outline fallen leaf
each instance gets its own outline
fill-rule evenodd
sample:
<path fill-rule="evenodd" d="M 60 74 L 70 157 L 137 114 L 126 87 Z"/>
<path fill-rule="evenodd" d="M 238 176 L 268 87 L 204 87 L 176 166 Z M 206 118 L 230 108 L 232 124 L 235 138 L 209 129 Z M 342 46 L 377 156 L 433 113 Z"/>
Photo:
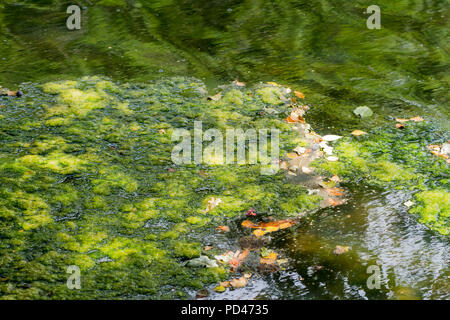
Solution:
<path fill-rule="evenodd" d="M 233 82 L 233 84 L 235 84 L 237 86 L 241 86 L 241 87 L 245 86 L 245 83 L 243 82 L 239 82 L 236 78 Z"/>
<path fill-rule="evenodd" d="M 408 119 L 398 118 L 394 119 L 398 122 L 403 123 L 403 122 L 407 122 L 410 120 Z"/>
<path fill-rule="evenodd" d="M 224 263 L 228 263 L 235 257 L 235 253 L 231 251 L 228 251 L 221 255 L 218 255 L 214 256 L 215 259 L 220 262 Z"/>
<path fill-rule="evenodd" d="M 288 162 L 281 160 L 279 164 L 279 168 L 283 170 L 287 170 L 289 165 Z"/>
<path fill-rule="evenodd" d="M 212 210 L 219 205 L 222 201 L 220 198 L 216 198 L 212 197 L 208 202 L 207 207 L 204 212 L 208 212 Z"/>
<path fill-rule="evenodd" d="M 298 91 L 294 91 L 295 96 L 301 99 L 304 99 L 305 97 L 305 96 L 302 92 Z"/>
<path fill-rule="evenodd" d="M 244 278 L 248 279 L 251 278 L 252 274 L 253 273 L 244 273 L 243 277 L 244 275 Z"/>
<path fill-rule="evenodd" d="M 245 259 L 247 256 L 250 250 L 246 249 L 241 253 L 238 252 L 240 251 L 237 251 L 238 255 L 230 260 L 229 263 L 232 267 L 232 272 L 235 272 L 237 269 Z"/>
<path fill-rule="evenodd" d="M 280 265 L 288 263 L 288 259 L 278 259 L 277 262 L 278 265 Z"/>
<path fill-rule="evenodd" d="M 332 206 L 338 206 L 343 204 L 346 202 L 343 200 L 341 200 L 333 198 L 329 197 L 331 198 L 328 198 L 328 203 Z"/>
<path fill-rule="evenodd" d="M 418 116 L 414 117 L 413 117 L 409 119 L 410 121 L 419 122 L 425 121 L 424 120 L 422 117 Z"/>
<path fill-rule="evenodd" d="M 220 92 L 212 96 L 208 96 L 207 100 L 208 98 L 208 100 L 217 101 L 221 99 L 222 97 L 222 92 Z"/>
<path fill-rule="evenodd" d="M 248 220 L 244 220 L 241 224 L 243 227 L 250 228 L 254 228 L 255 226 L 256 225 L 252 222 Z"/>
<path fill-rule="evenodd" d="M 202 289 L 198 291 L 196 295 L 196 299 L 203 298 L 207 297 L 209 294 L 207 290 L 206 289 Z"/>
<path fill-rule="evenodd" d="M 342 182 L 342 180 L 338 177 L 340 176 L 334 175 L 330 178 L 330 181 L 333 181 L 337 183 Z"/>
<path fill-rule="evenodd" d="M 309 150 L 305 148 L 300 146 L 298 146 L 292 150 L 299 155 L 301 155 L 307 152 Z"/>
<path fill-rule="evenodd" d="M 337 245 L 333 251 L 333 254 L 338 255 L 340 255 L 349 251 L 349 247 L 347 246 L 343 246 Z"/>
<path fill-rule="evenodd" d="M 271 252 L 271 253 L 264 257 L 260 258 L 260 263 L 263 264 L 274 264 L 276 261 L 278 254 L 275 252 Z"/>
<path fill-rule="evenodd" d="M 241 278 L 236 278 L 231 280 L 230 283 L 233 288 L 241 288 L 247 285 L 248 281 L 245 277 L 239 277 Z"/>
<path fill-rule="evenodd" d="M 165 134 L 166 133 L 165 129 L 159 129 L 158 132 L 160 134 Z"/>
<path fill-rule="evenodd" d="M 286 156 L 291 159 L 295 159 L 299 157 L 299 155 L 297 153 L 293 152 L 289 153 L 286 155 Z"/>
<path fill-rule="evenodd" d="M 344 192 L 343 194 L 344 189 L 336 187 L 331 188 L 325 189 L 328 193 L 334 196 L 343 196 Z"/>
<path fill-rule="evenodd" d="M 302 108 L 294 108 L 291 112 L 290 116 L 289 117 L 285 119 L 288 123 L 292 123 L 296 122 L 305 123 L 305 119 L 303 117 L 305 110 Z"/>
<path fill-rule="evenodd" d="M 203 250 L 204 251 L 208 251 L 214 248 L 213 247 L 213 246 L 205 246 Z"/>
<path fill-rule="evenodd" d="M 219 285 L 220 286 L 227 288 L 231 286 L 230 281 L 222 281 L 224 282 L 220 282 Z"/>
<path fill-rule="evenodd" d="M 405 127 L 405 125 L 401 123 L 397 123 L 396 126 L 397 129 L 404 129 Z"/>
<path fill-rule="evenodd" d="M 222 232 L 229 232 L 230 230 L 231 229 L 227 226 L 219 226 L 215 229 Z"/>
<path fill-rule="evenodd" d="M 314 168 L 311 168 L 303 166 L 302 167 L 301 169 L 303 173 L 308 174 L 312 173 L 314 170 Z"/>
<path fill-rule="evenodd" d="M 342 136 L 334 135 L 326 135 L 322 137 L 323 141 L 332 142 L 330 141 L 335 141 L 341 138 L 342 138 Z"/>
<path fill-rule="evenodd" d="M 355 108 L 353 111 L 354 114 L 361 117 L 361 118 L 365 118 L 369 117 L 373 115 L 373 112 L 369 107 L 365 106 L 362 106 Z"/>
<path fill-rule="evenodd" d="M 355 136 L 359 136 L 367 134 L 367 132 L 360 130 L 354 130 L 351 134 Z"/>
<path fill-rule="evenodd" d="M 264 235 L 265 233 L 264 231 L 260 229 L 257 229 L 253 231 L 253 233 L 256 237 L 260 237 Z"/>
<path fill-rule="evenodd" d="M 214 288 L 214 292 L 215 291 L 220 293 L 226 291 L 226 288 L 222 286 L 218 286 Z"/>
<path fill-rule="evenodd" d="M 267 82 L 267 84 L 274 86 L 280 86 L 275 82 Z"/>
<path fill-rule="evenodd" d="M 200 257 L 189 260 L 183 264 L 189 267 L 218 267 L 217 262 L 214 260 L 213 260 L 206 256 L 200 256 Z"/>
<path fill-rule="evenodd" d="M 407 201 L 403 204 L 407 207 L 410 207 L 414 205 L 415 203 L 413 201 L 409 200 Z"/>

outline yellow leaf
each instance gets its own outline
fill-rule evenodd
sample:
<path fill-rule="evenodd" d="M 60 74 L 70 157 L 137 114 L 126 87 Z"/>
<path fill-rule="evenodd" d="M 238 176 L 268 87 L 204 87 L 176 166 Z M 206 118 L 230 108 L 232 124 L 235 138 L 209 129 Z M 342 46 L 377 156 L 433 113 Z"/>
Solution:
<path fill-rule="evenodd" d="M 360 130 L 354 130 L 351 134 L 355 136 L 358 136 L 367 134 L 367 132 Z"/>
<path fill-rule="evenodd" d="M 223 292 L 227 289 L 223 286 L 218 286 L 214 288 L 214 291 L 219 292 Z"/>
<path fill-rule="evenodd" d="M 258 230 L 254 230 L 253 233 L 255 236 L 259 237 L 264 235 L 266 233 L 261 229 L 256 229 Z"/>
<path fill-rule="evenodd" d="M 231 229 L 227 226 L 219 226 L 215 229 L 222 232 L 229 232 L 230 230 Z"/>

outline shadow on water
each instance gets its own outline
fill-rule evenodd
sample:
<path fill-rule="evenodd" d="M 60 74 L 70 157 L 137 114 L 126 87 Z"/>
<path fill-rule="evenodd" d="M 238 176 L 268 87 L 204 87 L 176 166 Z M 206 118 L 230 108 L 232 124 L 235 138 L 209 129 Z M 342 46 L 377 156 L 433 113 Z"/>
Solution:
<path fill-rule="evenodd" d="M 273 236 L 273 240 L 269 247 L 290 260 L 283 271 L 256 277 L 247 287 L 220 294 L 214 294 L 209 298 L 232 299 L 246 298 L 255 299 L 450 299 L 449 270 L 449 244 L 447 239 L 432 233 L 412 218 L 401 204 L 406 201 L 401 191 L 381 191 L 362 188 L 364 190 L 352 190 L 352 197 L 347 205 L 337 208 L 327 208 L 295 229 Z M 380 288 L 369 288 L 367 283 L 375 284 L 368 278 L 376 274 L 368 266 L 377 266 L 379 271 Z M 333 254 L 333 250 L 337 245 L 348 246 L 351 250 L 340 255 Z"/>

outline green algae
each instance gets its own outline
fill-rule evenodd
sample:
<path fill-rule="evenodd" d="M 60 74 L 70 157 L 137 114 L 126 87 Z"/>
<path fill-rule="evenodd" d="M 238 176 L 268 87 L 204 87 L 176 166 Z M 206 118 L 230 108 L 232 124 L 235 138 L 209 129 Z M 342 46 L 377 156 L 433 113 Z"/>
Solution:
<path fill-rule="evenodd" d="M 448 165 L 445 160 L 430 153 L 426 146 L 430 144 L 438 144 L 448 142 L 448 132 L 444 131 L 430 121 L 416 123 L 410 122 L 404 130 L 396 129 L 394 125 L 380 127 L 372 130 L 369 134 L 358 137 L 345 137 L 335 143 L 335 152 L 340 161 L 332 162 L 323 159 L 315 162 L 314 165 L 327 175 L 337 175 L 347 182 L 359 183 L 372 186 L 402 189 L 414 194 L 419 205 L 413 207 L 408 211 L 429 228 L 447 236 L 450 231 L 450 222 L 448 218 L 448 204 L 450 183 L 448 175 Z"/>
<path fill-rule="evenodd" d="M 312 212 L 319 208 L 317 196 L 309 196 L 307 189 L 299 185 L 288 185 L 282 172 L 272 175 L 261 175 L 261 165 L 176 165 L 172 163 L 171 152 L 175 144 L 170 138 L 175 128 L 193 129 L 194 120 L 203 120 L 203 129 L 216 128 L 225 134 L 230 128 L 276 128 L 280 130 L 280 153 L 285 153 L 298 143 L 298 136 L 283 120 L 290 109 L 287 103 L 280 104 L 281 89 L 260 85 L 253 89 L 231 85 L 222 87 L 224 99 L 208 102 L 204 84 L 194 79 L 174 78 L 152 83 L 119 84 L 97 77 L 86 77 L 80 80 L 48 83 L 41 86 L 27 85 L 27 95 L 22 99 L 0 98 L 5 107 L 1 109 L 0 182 L 0 275 L 9 279 L 0 283 L 0 296 L 4 299 L 132 298 L 141 295 L 154 299 L 180 298 L 187 297 L 189 289 L 196 289 L 225 278 L 227 274 L 226 268 L 190 268 L 183 265 L 184 260 L 200 256 L 203 245 L 223 240 L 204 237 L 215 233 L 215 227 L 244 217 L 249 207 L 253 207 L 263 216 L 269 215 L 281 218 L 303 212 Z M 82 290 L 69 290 L 66 285 L 68 275 L 65 270 L 71 265 L 78 265 L 82 272 Z M 223 200 L 214 210 L 205 210 L 212 197 Z M 269 94 L 270 100 L 256 90 Z"/>

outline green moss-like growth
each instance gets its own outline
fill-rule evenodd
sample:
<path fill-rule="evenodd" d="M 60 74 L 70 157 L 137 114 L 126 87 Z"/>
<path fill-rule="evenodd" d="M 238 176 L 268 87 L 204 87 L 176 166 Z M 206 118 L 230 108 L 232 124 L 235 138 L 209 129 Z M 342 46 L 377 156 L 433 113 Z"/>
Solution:
<path fill-rule="evenodd" d="M 202 120 L 204 133 L 208 128 L 218 128 L 224 135 L 229 128 L 255 129 L 276 128 L 280 130 L 280 153 L 285 153 L 299 142 L 297 134 L 283 120 L 290 111 L 288 96 L 281 88 L 263 85 L 250 89 L 231 84 L 222 88 L 223 99 L 208 102 L 204 84 L 194 79 L 176 78 L 143 84 L 118 84 L 96 77 L 87 77 L 79 80 L 48 83 L 38 87 L 28 86 L 25 105 L 18 99 L 1 99 L 0 115 L 5 119 L 0 122 L 0 238 L 0 275 L 8 278 L 8 282 L 0 282 L 0 295 L 5 298 L 33 299 L 114 298 L 145 296 L 153 299 L 186 297 L 189 288 L 202 288 L 227 276 L 225 268 L 191 268 L 183 264 L 184 260 L 198 257 L 204 245 L 219 246 L 213 241 L 222 241 L 215 229 L 219 225 L 231 224 L 231 220 L 242 218 L 249 207 L 254 207 L 261 217 L 269 215 L 281 218 L 301 212 L 311 212 L 319 208 L 316 197 L 307 195 L 305 187 L 288 185 L 283 172 L 268 176 L 261 174 L 262 164 L 196 165 L 174 165 L 170 155 L 176 143 L 170 139 L 176 128 L 194 129 L 194 121 Z M 83 290 L 69 290 L 65 285 L 67 278 L 66 268 L 75 264 L 82 270 Z M 222 200 L 217 206 L 207 209 L 212 197 Z M 30 289 L 20 287 L 25 278 L 30 284 Z"/>
<path fill-rule="evenodd" d="M 450 192 L 443 190 L 433 190 L 431 191 L 424 191 L 416 194 L 416 198 L 419 204 L 410 210 L 410 213 L 417 215 L 420 222 L 444 235 L 450 234 Z"/>
<path fill-rule="evenodd" d="M 405 129 L 401 130 L 397 129 L 393 126 L 377 128 L 369 134 L 358 137 L 346 137 L 335 143 L 335 151 L 340 161 L 333 162 L 323 159 L 316 161 L 314 165 L 328 175 L 336 174 L 347 181 L 367 184 L 380 187 L 389 187 L 401 189 L 415 193 L 420 205 L 411 209 L 410 212 L 416 214 L 418 221 L 441 234 L 448 235 L 450 231 L 450 222 L 448 218 L 448 190 L 450 186 L 448 175 L 448 165 L 444 159 L 434 155 L 427 149 L 427 145 L 445 143 L 448 139 L 448 134 L 440 130 L 430 122 L 409 122 Z"/>

